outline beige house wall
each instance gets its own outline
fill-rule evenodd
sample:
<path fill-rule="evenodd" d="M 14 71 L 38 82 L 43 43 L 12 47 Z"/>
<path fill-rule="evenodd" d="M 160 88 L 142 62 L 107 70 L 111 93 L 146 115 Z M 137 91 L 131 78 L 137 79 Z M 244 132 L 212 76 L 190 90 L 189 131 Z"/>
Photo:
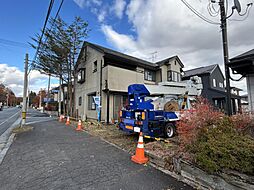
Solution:
<path fill-rule="evenodd" d="M 163 65 L 159 68 L 161 68 L 162 82 L 168 81 L 167 80 L 167 73 L 168 69 L 167 65 Z"/>
<path fill-rule="evenodd" d="M 109 65 L 103 69 L 103 80 L 104 86 L 103 84 L 103 89 L 105 89 L 106 83 L 105 85 L 105 80 L 109 81 L 108 82 L 108 87 L 110 91 L 125 92 L 127 92 L 128 86 L 131 84 L 137 83 L 142 84 L 144 83 L 144 74 L 139 72 L 125 69 Z"/>
<path fill-rule="evenodd" d="M 97 115 L 96 110 L 88 110 L 88 95 L 94 93 L 96 93 L 96 97 L 100 95 L 100 82 L 99 77 L 100 79 L 101 60 L 103 65 L 103 54 L 89 47 L 87 49 L 87 59 L 85 62 L 85 55 L 84 53 L 82 57 L 84 61 L 82 62 L 78 65 L 78 69 L 81 68 L 85 68 L 86 70 L 85 82 L 81 84 L 80 83 L 76 83 L 76 90 L 75 94 L 76 104 L 76 109 L 78 109 L 78 113 L 80 117 L 84 120 L 88 118 L 97 118 Z M 97 61 L 97 70 L 98 71 L 94 72 L 94 62 Z M 81 106 L 77 103 L 79 103 L 79 97 L 82 97 L 82 102 Z"/>
<path fill-rule="evenodd" d="M 100 86 L 101 68 L 102 70 L 102 83 L 101 106 L 102 104 L 101 113 L 101 120 L 105 121 L 107 117 L 107 101 L 106 84 L 106 80 L 108 84 L 108 88 L 110 92 L 109 103 L 109 117 L 110 121 L 113 117 L 114 101 L 114 94 L 127 93 L 128 86 L 131 84 L 157 84 L 160 82 L 167 81 L 167 71 L 170 69 L 174 71 L 180 72 L 180 68 L 181 68 L 179 64 L 175 65 L 174 61 L 169 65 L 162 65 L 158 71 L 156 71 L 156 82 L 144 80 L 144 68 L 140 67 L 137 67 L 136 70 L 130 70 L 110 65 L 104 66 L 104 54 L 88 46 L 86 51 L 84 49 L 82 57 L 80 62 L 76 69 L 85 68 L 86 70 L 86 75 L 85 82 L 81 84 L 76 82 L 75 97 L 76 105 L 76 109 L 78 109 L 78 114 L 83 120 L 88 119 L 97 119 L 97 114 L 96 110 L 88 110 L 88 95 L 96 92 L 96 96 L 100 96 Z M 94 62 L 97 61 L 97 71 L 94 71 Z M 79 105 L 79 97 L 82 97 L 82 103 L 83 104 Z M 87 52 L 86 58 L 84 53 Z M 102 63 L 102 68 L 100 67 Z"/>
<path fill-rule="evenodd" d="M 169 62 L 168 69 L 169 70 L 174 71 L 180 73 L 181 67 L 180 65 L 176 59 L 173 59 L 173 60 Z"/>

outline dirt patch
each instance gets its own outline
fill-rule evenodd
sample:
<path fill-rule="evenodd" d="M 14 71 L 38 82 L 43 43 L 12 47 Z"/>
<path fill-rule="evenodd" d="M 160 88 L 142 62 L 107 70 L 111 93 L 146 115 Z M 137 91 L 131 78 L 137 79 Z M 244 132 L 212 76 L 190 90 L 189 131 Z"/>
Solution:
<path fill-rule="evenodd" d="M 137 147 L 138 136 L 137 134 L 133 134 L 129 135 L 123 132 L 118 129 L 117 125 L 103 125 L 99 123 L 95 122 L 84 122 L 83 125 L 85 130 L 91 135 L 100 137 L 116 145 L 129 152 L 130 153 L 134 153 L 135 151 L 136 145 Z"/>
<path fill-rule="evenodd" d="M 119 129 L 116 125 L 103 125 L 97 122 L 84 122 L 83 125 L 85 130 L 92 135 L 100 137 L 118 146 L 132 154 L 134 154 L 137 146 L 138 138 L 138 134 L 127 134 L 120 130 Z M 177 139 L 173 138 L 175 139 L 168 139 L 166 140 L 170 142 L 156 141 L 152 139 L 144 139 L 145 145 L 145 150 L 152 154 L 170 161 L 171 164 L 171 159 L 173 156 L 177 151 L 178 146 L 177 145 Z"/>
<path fill-rule="evenodd" d="M 27 132 L 33 130 L 33 127 L 29 126 L 26 126 L 22 127 L 18 127 L 13 129 L 12 132 L 13 133 L 17 134 Z"/>

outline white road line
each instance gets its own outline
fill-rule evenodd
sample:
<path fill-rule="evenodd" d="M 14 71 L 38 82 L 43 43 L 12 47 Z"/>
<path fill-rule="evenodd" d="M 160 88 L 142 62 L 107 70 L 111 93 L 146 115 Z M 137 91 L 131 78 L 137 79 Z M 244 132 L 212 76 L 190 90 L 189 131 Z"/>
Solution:
<path fill-rule="evenodd" d="M 0 124 L 1 125 L 8 121 L 8 120 L 12 118 L 18 114 L 20 113 L 20 111 L 18 112 L 12 116 L 1 123 Z"/>

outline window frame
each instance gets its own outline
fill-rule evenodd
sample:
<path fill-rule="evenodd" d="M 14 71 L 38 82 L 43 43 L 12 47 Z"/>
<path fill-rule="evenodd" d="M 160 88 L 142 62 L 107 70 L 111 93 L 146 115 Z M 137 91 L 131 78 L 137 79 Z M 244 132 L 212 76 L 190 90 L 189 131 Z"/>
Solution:
<path fill-rule="evenodd" d="M 98 63 L 97 60 L 93 62 L 93 72 L 97 72 L 98 67 Z"/>
<path fill-rule="evenodd" d="M 79 69 L 78 74 L 78 78 L 77 82 L 80 83 L 84 83 L 86 80 L 86 68 L 81 68 L 83 69 Z"/>
<path fill-rule="evenodd" d="M 213 87 L 217 87 L 217 82 L 215 78 L 213 78 L 212 81 Z"/>
<path fill-rule="evenodd" d="M 93 97 L 96 96 L 96 93 L 91 93 L 93 94 L 89 94 L 87 95 L 88 99 L 88 103 L 87 106 L 89 107 L 87 107 L 89 111 L 93 111 L 96 110 L 96 105 Z"/>
<path fill-rule="evenodd" d="M 156 72 L 148 69 L 145 69 L 144 72 L 144 80 L 155 82 L 156 82 Z"/>
<path fill-rule="evenodd" d="M 170 82 L 180 82 L 181 80 L 181 73 L 180 73 L 176 71 L 168 70 L 167 73 L 167 81 Z"/>
<path fill-rule="evenodd" d="M 81 106 L 82 104 L 82 97 L 80 96 L 78 100 L 78 105 Z"/>

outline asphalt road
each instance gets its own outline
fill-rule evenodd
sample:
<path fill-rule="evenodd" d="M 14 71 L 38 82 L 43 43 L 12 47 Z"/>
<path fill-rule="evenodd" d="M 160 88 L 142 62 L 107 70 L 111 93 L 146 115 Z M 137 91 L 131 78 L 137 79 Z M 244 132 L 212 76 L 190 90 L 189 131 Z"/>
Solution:
<path fill-rule="evenodd" d="M 0 177 L 1 190 L 36 190 L 40 189 L 69 190 L 75 190 L 79 189 L 88 190 L 137 190 L 176 190 L 189 190 L 194 189 L 189 186 L 149 166 L 139 165 L 132 162 L 129 154 L 103 141 L 99 138 L 88 134 L 84 132 L 76 132 L 73 127 L 67 126 L 63 123 L 55 121 L 49 121 L 30 124 L 35 128 L 31 131 L 17 135 L 15 140 L 8 152 L 0 167 L 1 174 Z"/>
<path fill-rule="evenodd" d="M 0 135 L 2 135 L 20 116 L 21 110 L 20 108 L 13 107 L 9 107 L 11 108 L 4 108 L 3 111 L 0 111 Z"/>
<path fill-rule="evenodd" d="M 36 123 L 44 122 L 54 120 L 54 118 L 52 118 L 46 113 L 42 113 L 38 110 L 32 109 L 28 109 L 27 113 L 26 124 L 28 125 Z"/>

